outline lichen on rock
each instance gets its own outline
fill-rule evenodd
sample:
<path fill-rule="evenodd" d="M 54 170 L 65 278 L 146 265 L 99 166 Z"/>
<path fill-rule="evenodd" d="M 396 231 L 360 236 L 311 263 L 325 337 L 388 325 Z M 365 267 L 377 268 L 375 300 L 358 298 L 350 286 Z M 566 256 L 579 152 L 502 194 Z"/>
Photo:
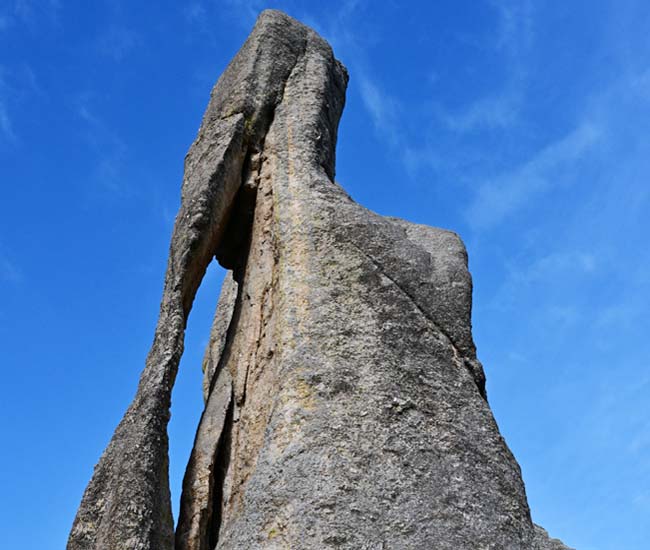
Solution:
<path fill-rule="evenodd" d="M 181 207 L 174 226 L 158 327 L 135 398 L 94 472 L 70 534 L 68 549 L 205 550 L 267 548 L 323 549 L 340 548 L 557 550 L 565 547 L 532 523 L 519 467 L 501 435 L 487 402 L 484 375 L 471 334 L 471 281 L 463 242 L 452 232 L 380 216 L 356 204 L 334 180 L 336 136 L 348 79 L 347 71 L 334 57 L 330 46 L 312 30 L 278 11 L 263 11 L 251 34 L 215 86 L 198 135 L 186 158 Z M 178 525 L 174 534 L 167 474 L 167 429 L 171 392 L 183 346 L 183 334 L 194 296 L 208 265 L 214 257 L 229 271 L 219 302 L 204 363 L 204 409 L 185 477 Z"/>

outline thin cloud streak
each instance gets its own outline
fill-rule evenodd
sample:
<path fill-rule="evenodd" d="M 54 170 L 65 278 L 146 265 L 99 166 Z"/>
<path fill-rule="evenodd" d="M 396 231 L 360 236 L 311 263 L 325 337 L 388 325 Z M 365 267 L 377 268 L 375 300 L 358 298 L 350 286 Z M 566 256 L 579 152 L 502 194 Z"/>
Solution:
<path fill-rule="evenodd" d="M 542 301 L 547 304 L 546 309 L 538 309 L 537 314 L 549 320 L 567 322 L 576 320 L 582 315 L 580 303 L 574 301 L 577 297 L 570 289 L 574 287 L 585 288 L 589 282 L 602 275 L 606 268 L 607 258 L 596 242 L 591 249 L 574 244 L 544 246 L 539 242 L 528 251 L 515 259 L 505 260 L 502 282 L 496 290 L 487 305 L 490 310 L 500 312 L 515 310 L 521 308 L 521 300 L 530 297 L 531 293 L 537 295 L 544 294 L 548 297 Z"/>
<path fill-rule="evenodd" d="M 435 148 L 425 144 L 410 139 L 403 123 L 402 114 L 404 110 L 400 102 L 383 92 L 377 84 L 371 80 L 363 70 L 358 70 L 359 89 L 363 104 L 371 118 L 377 136 L 395 152 L 409 175 L 415 178 L 420 170 L 429 169 L 439 170 L 443 164 L 439 153 Z"/>
<path fill-rule="evenodd" d="M 6 28 L 13 26 L 14 23 L 21 23 L 33 30 L 44 20 L 48 23 L 53 24 L 57 24 L 59 20 L 59 14 L 61 7 L 61 2 L 58 0 L 46 0 L 38 2 L 31 0 L 15 0 L 2 16 L 6 24 Z M 0 31 L 2 29 L 0 24 Z"/>
<path fill-rule="evenodd" d="M 193 23 L 197 23 L 203 25 L 204 21 L 206 17 L 206 10 L 201 2 L 193 2 L 184 8 L 183 12 L 185 17 L 188 22 Z"/>
<path fill-rule="evenodd" d="M 16 142 L 16 136 L 13 130 L 12 124 L 6 107 L 3 101 L 0 99 L 0 132 L 4 137 L 7 140 L 11 142 Z"/>
<path fill-rule="evenodd" d="M 402 116 L 405 110 L 401 103 L 384 90 L 369 68 L 365 49 L 359 41 L 359 34 L 349 30 L 354 28 L 353 19 L 368 3 L 363 0 L 347 0 L 328 21 L 317 20 L 307 13 L 300 18 L 329 40 L 338 57 L 344 59 L 354 77 L 351 84 L 357 86 L 364 107 L 370 117 L 376 134 L 390 149 L 394 150 L 407 170 L 412 176 L 421 167 L 435 162 L 436 155 L 430 149 L 410 140 Z"/>
<path fill-rule="evenodd" d="M 7 100 L 10 90 L 6 78 L 6 69 L 0 65 L 0 136 L 9 142 L 16 142 L 16 135 L 14 131 L 7 104 Z"/>
<path fill-rule="evenodd" d="M 511 56 L 515 58 L 522 57 L 522 53 L 526 52 L 532 45 L 534 37 L 534 7 L 531 0 L 519 1 L 514 2 L 505 0 L 489 0 L 488 5 L 499 14 L 499 24 L 496 35 L 497 37 L 496 43 L 498 48 L 505 50 Z"/>
<path fill-rule="evenodd" d="M 557 141 L 548 145 L 523 164 L 495 178 L 481 186 L 466 211 L 465 217 L 470 226 L 476 230 L 489 228 L 503 221 L 520 208 L 525 206 L 535 197 L 552 189 L 563 181 L 562 172 L 567 172 L 571 165 L 583 159 L 585 154 L 597 143 L 601 136 L 601 130 L 592 123 L 587 122 L 580 125 L 568 134 Z"/>
<path fill-rule="evenodd" d="M 365 4 L 357 0 L 347 2 L 332 24 L 323 24 L 318 21 L 307 21 L 330 40 L 337 52 L 347 54 L 346 62 L 357 77 L 353 80 L 358 86 L 363 104 L 371 119 L 377 136 L 397 154 L 410 176 L 415 178 L 421 170 L 450 171 L 455 172 L 457 159 L 443 158 L 440 153 L 440 148 L 430 144 L 440 143 L 439 134 L 443 129 L 459 136 L 472 136 L 476 131 L 509 129 L 520 122 L 520 114 L 524 105 L 528 74 L 528 58 L 534 42 L 534 12 L 532 2 L 488 2 L 496 16 L 496 24 L 490 42 L 485 44 L 485 48 L 496 50 L 500 55 L 506 68 L 506 78 L 501 88 L 473 100 L 458 108 L 451 108 L 433 100 L 428 108 L 425 104 L 411 105 L 407 109 L 385 89 L 380 80 L 375 77 L 367 61 L 364 47 L 358 43 L 358 36 L 346 30 L 352 26 L 351 16 Z M 416 136 L 400 116 L 406 112 L 428 112 L 430 116 L 428 123 L 418 126 Z"/>
<path fill-rule="evenodd" d="M 452 112 L 438 105 L 434 107 L 434 111 L 438 117 L 448 129 L 456 133 L 464 134 L 483 129 L 498 129 L 510 127 L 519 121 L 519 112 L 523 103 L 523 98 L 520 92 L 513 90 L 492 96 L 480 98 L 458 112 Z"/>
<path fill-rule="evenodd" d="M 532 284 L 537 282 L 551 279 L 560 275 L 566 277 L 573 273 L 579 274 L 580 276 L 592 274 L 597 270 L 598 264 L 597 255 L 592 251 L 580 250 L 582 251 L 555 251 L 539 257 L 535 258 L 533 262 L 524 268 L 515 268 L 512 265 L 509 270 L 513 284 Z"/>
<path fill-rule="evenodd" d="M 258 15 L 267 6 L 260 0 L 226 0 L 225 4 L 230 7 L 232 11 L 236 11 L 239 16 L 241 24 L 248 28 L 256 20 Z"/>
<path fill-rule="evenodd" d="M 392 146 L 402 146 L 404 139 L 400 130 L 399 119 L 400 106 L 398 102 L 382 92 L 376 84 L 365 74 L 359 75 L 359 87 L 361 96 L 363 103 L 371 118 L 375 129 L 385 142 Z"/>
<path fill-rule="evenodd" d="M 534 42 L 534 12 L 532 2 L 512 2 L 491 0 L 487 3 L 497 15 L 497 24 L 488 42 L 484 46 L 487 50 L 494 49 L 501 55 L 503 65 L 506 69 L 506 76 L 499 89 L 477 98 L 460 108 L 452 109 L 434 102 L 433 113 L 449 131 L 459 134 L 469 134 L 482 130 L 497 130 L 509 128 L 520 122 L 521 112 L 525 102 L 525 97 L 529 74 L 528 61 Z"/>
<path fill-rule="evenodd" d="M 23 278 L 22 272 L 18 266 L 6 256 L 0 256 L 0 280 L 10 283 L 18 283 L 22 282 Z"/>
<path fill-rule="evenodd" d="M 141 36 L 134 31 L 125 27 L 118 25 L 111 25 L 100 38 L 98 42 L 98 47 L 100 52 L 118 62 L 122 61 L 135 49 L 141 44 L 142 40 Z"/>
<path fill-rule="evenodd" d="M 95 151 L 98 158 L 91 179 L 103 190 L 116 197 L 125 197 L 131 194 L 132 190 L 124 186 L 122 182 L 122 173 L 127 151 L 126 144 L 102 119 L 93 112 L 89 106 L 90 99 L 89 94 L 82 94 L 76 101 L 75 110 L 77 115 L 85 124 L 88 130 L 87 135 L 88 142 Z"/>

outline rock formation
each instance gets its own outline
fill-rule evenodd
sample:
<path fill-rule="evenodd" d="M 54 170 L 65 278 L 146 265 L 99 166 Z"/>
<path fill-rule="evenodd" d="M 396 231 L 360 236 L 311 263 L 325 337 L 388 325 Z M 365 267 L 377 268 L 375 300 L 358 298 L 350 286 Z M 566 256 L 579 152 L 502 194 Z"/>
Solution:
<path fill-rule="evenodd" d="M 314 549 L 566 549 L 532 523 L 519 467 L 497 428 L 486 398 L 484 374 L 471 336 L 471 283 L 464 246 L 455 233 L 377 215 L 356 204 L 334 180 L 335 142 L 349 76 L 317 33 L 278 11 L 264 11 L 248 39 L 215 86 L 197 138 L 186 157 L 181 206 L 173 232 L 158 325 L 136 395 L 97 466 L 84 495 L 69 538 L 68 550 L 199 550 L 273 548 Z M 180 516 L 174 533 L 168 484 L 167 431 L 171 392 L 182 352 L 185 326 L 198 285 L 214 257 L 230 272 L 224 283 L 204 363 L 206 403 L 184 480 Z"/>

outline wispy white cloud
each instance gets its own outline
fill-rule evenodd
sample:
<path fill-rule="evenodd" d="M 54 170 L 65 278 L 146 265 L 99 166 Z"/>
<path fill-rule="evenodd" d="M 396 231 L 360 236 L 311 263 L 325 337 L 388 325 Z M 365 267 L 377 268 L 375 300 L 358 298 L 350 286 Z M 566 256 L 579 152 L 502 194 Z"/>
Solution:
<path fill-rule="evenodd" d="M 648 101 L 650 101 L 650 68 L 637 73 L 633 73 L 630 77 L 629 84 L 631 92 L 632 91 L 646 99 Z"/>
<path fill-rule="evenodd" d="M 56 24 L 59 19 L 59 14 L 61 7 L 61 2 L 58 0 L 15 0 L 10 5 L 6 13 L 8 18 L 21 23 L 33 30 L 40 24 L 44 22 L 51 24 Z"/>
<path fill-rule="evenodd" d="M 402 103 L 383 86 L 373 73 L 366 49 L 379 39 L 375 33 L 359 32 L 359 21 L 364 19 L 362 13 L 372 5 L 365 0 L 346 0 L 339 4 L 337 9 L 329 17 L 317 19 L 310 13 L 299 14 L 299 18 L 312 27 L 329 41 L 337 55 L 346 65 L 354 76 L 351 81 L 351 86 L 356 86 L 363 105 L 371 120 L 377 137 L 388 146 L 401 161 L 409 173 L 413 175 L 422 168 L 438 164 L 439 158 L 437 153 L 423 142 L 421 135 L 419 140 L 411 140 L 405 123 L 407 111 Z"/>
<path fill-rule="evenodd" d="M 393 146 L 400 145 L 403 140 L 402 133 L 399 123 L 400 106 L 398 102 L 381 90 L 376 83 L 372 82 L 367 75 L 362 74 L 358 77 L 360 93 L 363 103 L 371 118 L 376 130 L 386 142 Z"/>
<path fill-rule="evenodd" d="M 647 396 L 650 385 L 650 372 L 638 368 L 646 365 L 632 365 L 622 363 L 603 373 L 603 379 L 595 385 L 597 390 L 591 415 L 586 418 L 586 427 L 599 444 L 608 446 L 613 444 L 617 445 L 617 452 L 625 452 L 636 455 L 650 466 L 646 452 L 650 442 L 650 425 L 647 420 L 650 407 Z M 627 377 L 620 379 L 620 372 L 636 373 L 634 377 Z"/>
<path fill-rule="evenodd" d="M 185 17 L 188 22 L 193 23 L 203 23 L 207 15 L 206 9 L 203 3 L 197 1 L 189 3 L 184 9 L 183 12 Z"/>
<path fill-rule="evenodd" d="M 506 0 L 489 0 L 488 4 L 496 14 L 496 23 L 486 42 L 478 46 L 487 50 L 494 50 L 500 54 L 504 77 L 497 88 L 471 100 L 467 104 L 453 108 L 448 107 L 438 103 L 434 103 L 433 113 L 447 129 L 455 133 L 464 134 L 486 129 L 503 129 L 513 126 L 519 122 L 524 102 L 529 71 L 528 60 L 534 41 L 534 10 L 531 0 L 513 2 Z"/>
<path fill-rule="evenodd" d="M 508 269 L 511 281 L 516 284 L 532 284 L 539 281 L 548 280 L 558 277 L 566 277 L 572 273 L 583 275 L 593 274 L 597 270 L 599 263 L 597 255 L 594 251 L 582 250 L 566 250 L 562 249 L 553 251 L 535 258 L 525 266 L 509 264 Z"/>
<path fill-rule="evenodd" d="M 26 93 L 30 93 L 36 96 L 40 96 L 42 98 L 47 96 L 45 89 L 41 85 L 37 76 L 31 66 L 24 64 L 21 70 L 21 77 L 23 84 L 22 86 Z"/>
<path fill-rule="evenodd" d="M 0 9 L 0 33 L 21 25 L 26 27 L 31 30 L 36 29 L 39 24 L 43 23 L 56 24 L 59 20 L 59 14 L 61 7 L 61 2 L 58 0 L 6 0 Z"/>
<path fill-rule="evenodd" d="M 3 14 L 1 15 L 0 16 L 0 32 L 3 32 L 10 28 L 11 24 L 11 19 L 8 15 L 4 14 Z"/>
<path fill-rule="evenodd" d="M 498 224 L 522 207 L 528 205 L 533 198 L 550 190 L 564 181 L 566 175 L 573 164 L 583 159 L 585 154 L 596 144 L 601 136 L 601 129 L 593 123 L 586 122 L 579 125 L 566 135 L 535 153 L 530 159 L 480 186 L 465 213 L 466 221 L 475 229 L 484 229 Z"/>
<path fill-rule="evenodd" d="M 558 303 L 546 306 L 545 311 L 546 316 L 557 326 L 559 324 L 564 329 L 571 325 L 575 325 L 582 317 L 582 312 L 575 304 L 569 303 L 556 304 Z"/>
<path fill-rule="evenodd" d="M 534 36 L 534 6 L 531 0 L 489 0 L 488 4 L 495 10 L 498 15 L 498 25 L 495 34 L 495 42 L 497 47 L 506 51 L 513 57 L 518 57 L 525 53 L 532 43 Z"/>
<path fill-rule="evenodd" d="M 240 20 L 242 24 L 248 27 L 254 22 L 261 11 L 267 7 L 262 0 L 227 0 L 223 3 L 228 6 L 233 14 Z"/>
<path fill-rule="evenodd" d="M 100 37 L 98 41 L 98 47 L 100 52 L 118 62 L 123 60 L 135 49 L 141 44 L 142 40 L 141 36 L 134 31 L 126 27 L 118 25 L 110 25 Z"/>
<path fill-rule="evenodd" d="M 615 327 L 622 328 L 639 322 L 639 318 L 646 312 L 645 305 L 642 301 L 638 300 L 633 301 L 624 297 L 616 302 L 602 308 L 595 317 L 594 322 L 596 327 L 600 329 L 609 330 Z"/>
<path fill-rule="evenodd" d="M 436 115 L 449 130 L 458 133 L 467 133 L 482 129 L 507 128 L 512 126 L 519 121 L 519 115 L 523 102 L 523 94 L 515 85 L 510 88 L 496 94 L 479 98 L 458 110 L 443 108 L 439 105 L 435 105 L 433 110 Z"/>
<path fill-rule="evenodd" d="M 420 144 L 410 142 L 404 122 L 405 110 L 400 102 L 386 90 L 372 74 L 365 50 L 373 39 L 368 33 L 363 33 L 363 40 L 359 39 L 361 33 L 352 31 L 358 27 L 355 23 L 364 9 L 370 4 L 364 0 L 345 0 L 339 4 L 329 17 L 317 19 L 310 13 L 299 14 L 299 18 L 312 27 L 329 41 L 338 57 L 342 59 L 354 75 L 351 85 L 357 86 L 362 103 L 370 118 L 377 136 L 398 155 L 409 171 L 417 170 L 422 164 L 427 162 L 428 152 Z"/>
<path fill-rule="evenodd" d="M 4 254 L 0 254 L 0 280 L 10 283 L 18 283 L 22 282 L 23 278 L 22 271 L 14 261 Z"/>
<path fill-rule="evenodd" d="M 7 140 L 12 142 L 16 140 L 16 136 L 13 130 L 12 124 L 8 114 L 7 109 L 2 99 L 0 99 L 0 134 Z"/>
<path fill-rule="evenodd" d="M 524 104 L 528 73 L 528 58 L 535 36 L 533 3 L 529 0 L 523 2 L 487 0 L 495 15 L 493 31 L 484 43 L 476 44 L 476 48 L 494 50 L 503 65 L 504 79 L 496 88 L 461 105 L 450 107 L 435 100 L 404 106 L 382 81 L 374 74 L 367 53 L 369 42 L 378 39 L 373 33 L 363 33 L 363 40 L 359 39 L 360 34 L 351 30 L 357 30 L 360 13 L 369 5 L 361 0 L 349 0 L 328 20 L 314 20 L 306 16 L 305 20 L 328 39 L 355 76 L 351 84 L 357 86 L 364 106 L 372 121 L 376 134 L 400 159 L 410 175 L 415 176 L 422 170 L 445 170 L 445 166 L 456 161 L 441 153 L 439 133 L 442 129 L 457 135 L 468 135 L 478 131 L 510 128 L 520 122 L 520 114 Z M 415 132 L 409 125 L 405 113 L 427 113 Z M 438 79 L 434 66 L 426 69 L 430 82 Z"/>
<path fill-rule="evenodd" d="M 402 147 L 400 151 L 402 161 L 409 175 L 414 177 L 422 170 L 440 170 L 446 162 L 442 157 L 439 150 L 435 146 L 425 145 L 407 144 Z"/>
<path fill-rule="evenodd" d="M 132 194 L 132 190 L 125 186 L 123 182 L 123 168 L 127 153 L 127 146 L 120 136 L 95 112 L 91 106 L 93 94 L 89 93 L 83 93 L 76 99 L 74 107 L 77 116 L 84 122 L 86 129 L 86 139 L 97 155 L 94 171 L 90 175 L 91 180 L 99 190 L 114 196 L 123 197 Z"/>
<path fill-rule="evenodd" d="M 26 103 L 40 100 L 47 99 L 47 92 L 41 86 L 35 72 L 28 64 L 19 64 L 10 68 L 0 65 L 0 142 L 19 142 L 19 132 L 16 131 L 16 127 L 20 128 L 20 115 L 24 115 L 24 107 Z"/>
<path fill-rule="evenodd" d="M 271 7 L 263 0 L 225 0 L 221 3 L 214 0 L 195 0 L 185 12 L 189 15 L 196 11 L 202 16 L 207 10 L 205 6 L 217 5 L 220 10 L 227 9 L 228 15 L 235 18 L 247 31 L 262 11 L 269 8 L 284 10 L 327 37 L 337 51 L 339 46 L 347 42 L 350 37 L 346 36 L 342 41 L 337 39 L 349 34 L 345 25 L 360 7 L 367 4 L 367 0 L 343 0 L 336 2 L 326 16 L 317 18 L 313 16 L 313 11 L 308 3 L 303 3 L 287 0 L 275 1 Z"/>
<path fill-rule="evenodd" d="M 531 291 L 536 295 L 546 294 L 544 307 L 537 309 L 536 314 L 554 323 L 572 324 L 582 317 L 581 307 L 574 300 L 575 296 L 553 285 L 557 283 L 571 287 L 576 284 L 582 287 L 599 276 L 604 268 L 605 259 L 598 255 L 602 252 L 596 249 L 578 248 L 572 244 L 562 243 L 553 247 L 539 250 L 535 248 L 515 259 L 505 260 L 502 281 L 489 302 L 489 308 L 494 311 L 504 311 L 518 308 L 523 297 L 530 297 Z"/>
<path fill-rule="evenodd" d="M 645 426 L 645 428 L 636 433 L 629 443 L 628 447 L 628 451 L 634 454 L 641 455 L 647 455 L 650 450 L 650 424 Z M 643 493 L 647 500 L 646 504 L 650 506 L 650 492 Z"/>
<path fill-rule="evenodd" d="M 0 66 L 0 136 L 6 141 L 13 142 L 16 140 L 16 136 L 14 132 L 13 127 L 8 108 L 8 98 L 10 89 L 8 85 L 6 76 L 7 72 L 3 66 Z"/>
<path fill-rule="evenodd" d="M 370 116 L 377 136 L 393 150 L 406 169 L 409 175 L 414 176 L 422 169 L 440 169 L 443 163 L 439 152 L 427 143 L 426 136 L 421 141 L 411 140 L 404 122 L 404 107 L 397 99 L 389 95 L 361 69 L 356 72 L 360 95 L 364 106 Z"/>
<path fill-rule="evenodd" d="M 606 87 L 583 99 L 582 120 L 567 134 L 531 153 L 525 161 L 504 168 L 499 174 L 476 186 L 473 196 L 465 212 L 465 219 L 473 230 L 483 230 L 496 226 L 550 192 L 565 184 L 585 177 L 589 164 L 599 166 L 598 179 L 608 178 L 609 182 L 625 182 L 625 185 L 614 188 L 602 181 L 603 189 L 610 197 L 609 204 L 601 204 L 596 195 L 590 198 L 599 206 L 592 206 L 591 216 L 599 216 L 607 209 L 618 209 L 611 212 L 612 217 L 619 215 L 624 200 L 630 216 L 638 211 L 650 199 L 650 189 L 640 181 L 649 168 L 646 152 L 647 146 L 641 137 L 648 129 L 645 121 L 650 103 L 650 69 L 644 69 L 631 73 L 621 72 Z"/>
<path fill-rule="evenodd" d="M 28 0 L 15 0 L 14 5 L 14 13 L 19 17 L 24 20 L 30 20 L 34 15 L 34 8 L 32 2 Z"/>

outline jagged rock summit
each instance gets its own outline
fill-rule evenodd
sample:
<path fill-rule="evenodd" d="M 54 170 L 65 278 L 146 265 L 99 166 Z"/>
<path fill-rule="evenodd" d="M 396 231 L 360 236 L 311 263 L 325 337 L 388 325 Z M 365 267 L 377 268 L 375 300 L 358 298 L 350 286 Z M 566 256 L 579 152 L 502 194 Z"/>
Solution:
<path fill-rule="evenodd" d="M 335 142 L 349 76 L 317 33 L 278 11 L 264 11 L 248 39 L 215 86 L 197 137 L 186 157 L 181 206 L 173 232 L 158 325 L 136 395 L 99 462 L 85 492 L 69 538 L 68 550 L 192 550 L 278 548 L 307 549 L 566 549 L 532 523 L 519 467 L 496 427 L 486 396 L 484 376 L 471 335 L 471 283 L 464 246 L 455 233 L 380 216 L 357 205 L 334 180 Z M 230 270 L 221 294 L 204 363 L 206 403 L 184 480 L 180 516 L 174 531 L 168 480 L 167 431 L 171 392 L 183 347 L 184 330 L 195 294 L 210 261 L 215 258 Z"/>

